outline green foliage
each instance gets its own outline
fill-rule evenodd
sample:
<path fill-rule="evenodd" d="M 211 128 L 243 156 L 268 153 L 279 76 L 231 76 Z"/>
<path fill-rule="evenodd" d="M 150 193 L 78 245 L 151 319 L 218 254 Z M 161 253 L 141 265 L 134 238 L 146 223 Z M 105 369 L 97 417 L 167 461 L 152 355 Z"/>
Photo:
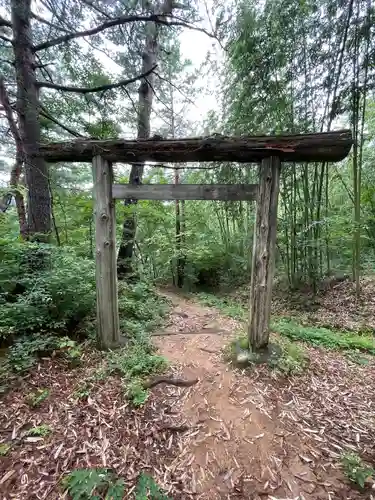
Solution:
<path fill-rule="evenodd" d="M 28 430 L 26 434 L 28 436 L 45 437 L 49 435 L 52 431 L 52 429 L 49 425 L 45 424 L 41 424 L 41 425 L 33 427 Z"/>
<path fill-rule="evenodd" d="M 82 349 L 76 342 L 66 337 L 60 337 L 48 335 L 33 334 L 28 336 L 23 336 L 17 339 L 9 349 L 6 362 L 8 369 L 17 372 L 23 372 L 31 368 L 36 362 L 39 356 L 48 355 L 55 351 L 69 361 L 71 366 L 77 364 L 81 357 L 82 353 Z"/>
<path fill-rule="evenodd" d="M 29 405 L 34 408 L 38 407 L 48 398 L 50 394 L 50 390 L 49 389 L 45 389 L 39 388 L 34 392 L 27 395 L 26 400 Z"/>
<path fill-rule="evenodd" d="M 305 370 L 308 363 L 308 358 L 302 347 L 285 339 L 284 340 L 280 339 L 278 343 L 281 349 L 281 355 L 279 356 L 271 357 L 269 361 L 269 365 L 283 374 L 288 376 L 293 375 L 301 375 Z"/>
<path fill-rule="evenodd" d="M 375 470 L 371 467 L 365 465 L 360 457 L 356 453 L 350 452 L 344 452 L 341 457 L 341 463 L 344 472 L 350 481 L 358 485 L 360 488 L 364 488 L 367 480 L 375 476 Z"/>
<path fill-rule="evenodd" d="M 272 330 L 277 333 L 292 340 L 305 342 L 317 346 L 321 346 L 332 349 L 360 351 L 375 355 L 375 341 L 373 337 L 369 335 L 363 335 L 350 332 L 344 332 L 336 331 L 321 327 L 310 326 L 304 326 L 298 323 L 294 319 L 286 318 L 275 318 L 271 325 Z M 216 296 L 207 294 L 198 294 L 197 296 L 200 301 L 206 305 L 218 308 L 226 315 L 238 320 L 245 320 L 247 317 L 247 310 L 244 306 L 237 302 Z"/>
<path fill-rule="evenodd" d="M 326 328 L 310 326 L 301 326 L 293 320 L 286 318 L 281 318 L 274 321 L 272 325 L 273 329 L 282 335 L 294 340 L 300 340 L 316 346 L 322 346 L 333 349 L 350 350 L 358 350 L 370 353 L 375 355 L 375 347 L 374 338 L 369 336 L 362 336 L 354 333 L 346 332 L 337 332 Z"/>
<path fill-rule="evenodd" d="M 141 406 L 147 399 L 148 391 L 143 388 L 142 383 L 142 379 L 146 377 L 164 370 L 167 366 L 166 359 L 154 353 L 154 350 L 150 342 L 146 342 L 145 337 L 143 340 L 129 343 L 125 348 L 108 353 L 107 358 L 107 365 L 108 373 L 118 375 L 124 380 L 125 388 L 125 393 L 135 406 Z"/>
<path fill-rule="evenodd" d="M 156 500 L 171 500 L 163 492 L 156 483 L 154 479 L 149 474 L 141 473 L 138 479 L 136 491 L 136 500 L 149 500 L 147 499 Z"/>
<path fill-rule="evenodd" d="M 94 271 L 92 262 L 76 256 L 74 252 L 67 248 L 57 248 L 52 246 L 0 241 L 0 256 L 2 263 L 0 270 L 0 337 L 6 338 L 33 333 L 64 333 L 93 310 L 95 295 Z M 47 261 L 44 268 L 35 269 L 34 264 L 38 262 L 41 252 Z"/>
<path fill-rule="evenodd" d="M 224 314 L 234 319 L 241 320 L 245 320 L 247 317 L 247 312 L 245 307 L 239 302 L 234 302 L 233 300 L 229 300 L 220 296 L 204 293 L 199 293 L 195 295 L 201 303 L 210 307 L 215 307 L 220 310 Z"/>
<path fill-rule="evenodd" d="M 154 329 L 162 323 L 162 320 L 168 309 L 168 303 L 157 294 L 153 286 L 145 282 L 141 281 L 135 284 L 131 284 L 124 282 L 119 282 L 119 309 L 121 328 L 124 332 L 133 339 L 142 339 L 146 333 Z"/>
<path fill-rule="evenodd" d="M 6 456 L 10 450 L 11 448 L 12 447 L 8 444 L 4 443 L 0 443 L 0 456 Z"/>
<path fill-rule="evenodd" d="M 107 469 L 78 469 L 73 471 L 64 478 L 62 483 L 64 488 L 69 494 L 73 500 L 93 500 L 103 498 L 106 500 L 119 500 L 123 498 L 125 491 L 125 485 L 123 479 L 117 479 L 114 473 Z"/>
<path fill-rule="evenodd" d="M 123 480 L 116 477 L 116 474 L 109 470 L 102 468 L 96 469 L 76 469 L 63 478 L 62 485 L 65 491 L 67 491 L 73 500 L 97 500 L 101 499 L 108 500 L 123 500 L 125 492 L 125 484 Z M 147 474 L 141 473 L 138 478 L 135 493 L 135 500 L 171 500 L 163 492 L 152 477 Z"/>
<path fill-rule="evenodd" d="M 142 406 L 147 400 L 150 392 L 146 389 L 144 387 L 141 379 L 136 378 L 128 382 L 125 382 L 124 387 L 126 397 L 131 401 L 134 406 Z"/>
<path fill-rule="evenodd" d="M 240 336 L 232 340 L 224 349 L 223 354 L 226 361 L 231 362 L 236 366 L 243 368 L 250 366 L 264 363 L 268 364 L 271 368 L 278 371 L 287 376 L 302 374 L 306 368 L 308 363 L 308 358 L 302 347 L 286 339 L 278 339 L 274 342 L 270 343 L 266 351 L 253 352 L 249 347 L 248 337 L 241 333 Z"/>
<path fill-rule="evenodd" d="M 110 373 L 119 375 L 127 379 L 147 376 L 165 369 L 166 365 L 166 362 L 164 358 L 154 353 L 154 350 L 151 344 L 132 342 L 122 349 L 110 352 L 107 357 L 108 369 Z"/>
<path fill-rule="evenodd" d="M 83 400 L 87 399 L 91 392 L 93 388 L 93 384 L 91 380 L 90 380 L 84 379 L 86 380 L 80 381 L 78 385 L 74 391 L 73 395 L 74 399 L 79 400 Z"/>

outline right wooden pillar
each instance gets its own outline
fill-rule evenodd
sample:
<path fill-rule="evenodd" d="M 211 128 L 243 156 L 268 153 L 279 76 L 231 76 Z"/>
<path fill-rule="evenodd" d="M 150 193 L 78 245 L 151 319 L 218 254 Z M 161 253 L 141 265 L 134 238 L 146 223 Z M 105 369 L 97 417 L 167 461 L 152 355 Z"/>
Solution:
<path fill-rule="evenodd" d="M 249 316 L 248 331 L 249 345 L 253 351 L 267 347 L 269 341 L 271 310 L 272 288 L 275 263 L 277 224 L 277 214 L 281 163 L 279 157 L 272 156 L 262 160 L 259 170 L 259 182 L 254 233 L 251 280 L 249 304 Z"/>

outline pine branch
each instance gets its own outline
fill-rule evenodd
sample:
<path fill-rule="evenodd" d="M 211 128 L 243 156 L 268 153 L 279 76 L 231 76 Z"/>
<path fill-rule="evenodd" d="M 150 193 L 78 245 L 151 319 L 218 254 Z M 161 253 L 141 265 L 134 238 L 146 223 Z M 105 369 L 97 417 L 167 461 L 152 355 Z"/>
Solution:
<path fill-rule="evenodd" d="M 31 14 L 32 18 L 33 18 L 44 24 L 45 24 L 50 27 L 57 30 L 62 31 L 66 33 L 70 33 L 68 29 L 61 26 L 55 24 L 51 22 L 32 12 Z"/>
<path fill-rule="evenodd" d="M 126 86 L 150 75 L 155 69 L 158 66 L 156 65 L 146 72 L 129 79 L 119 81 L 115 83 L 94 87 L 80 87 L 68 86 L 60 85 L 48 82 L 36 82 L 36 85 L 39 87 L 49 88 L 62 91 L 69 92 L 84 94 L 100 92 Z"/>
<path fill-rule="evenodd" d="M 147 16 L 143 15 L 120 16 L 119 18 L 109 20 L 94 28 L 87 30 L 79 31 L 58 37 L 35 46 L 34 51 L 44 50 L 49 48 L 69 41 L 76 38 L 90 36 L 101 32 L 108 28 L 136 22 L 154 22 L 158 24 L 169 26 L 179 26 L 183 27 L 204 33 L 213 38 L 216 38 L 214 34 L 210 33 L 204 29 L 195 26 L 182 20 L 167 20 L 166 15 L 152 14 Z M 167 16 L 173 19 L 175 16 Z"/>
<path fill-rule="evenodd" d="M 103 16 L 107 18 L 110 18 L 110 15 L 108 14 L 103 10 L 99 7 L 95 5 L 89 0 L 81 0 L 82 2 L 88 6 L 96 11 Z"/>
<path fill-rule="evenodd" d="M 8 37 L 4 35 L 0 34 L 0 39 L 13 45 L 13 40 Z"/>
<path fill-rule="evenodd" d="M 4 18 L 2 17 L 0 17 L 0 27 L 7 27 L 12 28 L 12 23 Z"/>
<path fill-rule="evenodd" d="M 67 132 L 75 137 L 85 138 L 89 138 L 85 136 L 78 132 L 63 124 L 58 120 L 49 114 L 47 110 L 42 106 L 40 106 L 41 109 L 40 114 L 46 118 L 47 119 L 54 123 Z"/>

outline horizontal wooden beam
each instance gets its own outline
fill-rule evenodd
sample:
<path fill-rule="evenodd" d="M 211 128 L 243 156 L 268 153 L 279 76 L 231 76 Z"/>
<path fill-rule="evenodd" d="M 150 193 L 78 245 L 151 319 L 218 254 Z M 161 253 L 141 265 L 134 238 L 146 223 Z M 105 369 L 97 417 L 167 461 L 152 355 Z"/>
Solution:
<path fill-rule="evenodd" d="M 245 200 L 251 201 L 256 199 L 257 193 L 257 184 L 220 185 L 216 184 L 179 184 L 175 185 L 163 184 L 147 184 L 141 185 L 119 184 L 112 184 L 112 195 L 114 199 L 158 200 L 223 200 L 225 201 L 232 200 L 236 201 Z"/>
<path fill-rule="evenodd" d="M 268 136 L 252 136 L 232 137 L 217 135 L 206 137 L 179 139 L 169 139 L 161 140 L 152 138 L 147 140 L 91 140 L 79 139 L 72 141 L 56 143 L 41 144 L 37 155 L 43 156 L 49 162 L 68 161 L 91 161 L 94 155 L 100 155 L 108 161 L 116 162 L 133 163 L 149 161 L 178 163 L 183 162 L 228 161 L 245 163 L 258 162 L 265 158 L 272 156 L 278 156 L 281 161 L 300 162 L 340 161 L 349 154 L 352 144 L 352 135 L 350 129 L 331 132 L 312 134 Z"/>

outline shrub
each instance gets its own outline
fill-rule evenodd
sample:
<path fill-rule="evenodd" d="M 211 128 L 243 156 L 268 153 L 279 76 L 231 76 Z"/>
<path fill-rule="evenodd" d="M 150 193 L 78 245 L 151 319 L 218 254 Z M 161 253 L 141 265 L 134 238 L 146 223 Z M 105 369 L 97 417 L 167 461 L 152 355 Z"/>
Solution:
<path fill-rule="evenodd" d="M 62 487 L 67 491 L 73 500 L 84 500 L 104 498 L 106 500 L 123 500 L 125 492 L 125 483 L 122 479 L 117 477 L 115 473 L 107 469 L 76 469 L 62 479 Z M 155 481 L 152 476 L 141 472 L 137 481 L 135 492 L 135 500 L 170 500 L 160 488 Z"/>
<path fill-rule="evenodd" d="M 45 355 L 49 355 L 54 351 L 58 351 L 65 359 L 69 361 L 70 365 L 76 365 L 82 354 L 80 346 L 74 341 L 66 337 L 60 337 L 48 335 L 36 334 L 29 334 L 18 338 L 9 349 L 6 361 L 6 368 L 4 369 L 3 378 L 6 379 L 6 370 L 11 370 L 14 372 L 24 372 L 34 365 L 39 356 Z M 0 381 L 2 378 L 0 371 Z"/>
<path fill-rule="evenodd" d="M 119 312 L 121 325 L 121 329 L 125 332 L 127 336 L 141 340 L 145 337 L 145 333 L 150 331 L 160 324 L 168 309 L 167 302 L 158 295 L 153 287 L 142 281 L 135 284 L 123 282 L 119 282 Z"/>
<path fill-rule="evenodd" d="M 0 242 L 0 257 L 2 264 L 0 270 L 0 339 L 8 339 L 21 334 L 52 332 L 59 333 L 64 332 L 92 311 L 95 303 L 95 284 L 93 262 L 78 256 L 70 248 L 58 248 L 48 245 L 38 245 L 31 243 Z M 40 262 L 41 256 L 45 265 L 41 268 L 35 269 L 36 263 Z"/>

